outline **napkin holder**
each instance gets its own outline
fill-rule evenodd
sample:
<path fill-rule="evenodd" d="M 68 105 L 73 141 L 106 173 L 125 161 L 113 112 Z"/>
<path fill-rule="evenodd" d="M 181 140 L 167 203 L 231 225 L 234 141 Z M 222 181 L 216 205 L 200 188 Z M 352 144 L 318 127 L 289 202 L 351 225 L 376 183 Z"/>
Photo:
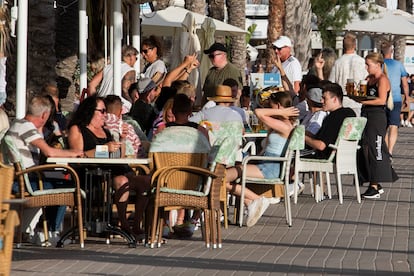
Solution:
<path fill-rule="evenodd" d="M 95 154 L 95 158 L 109 158 L 109 150 L 107 145 L 97 145 L 96 147 Z"/>

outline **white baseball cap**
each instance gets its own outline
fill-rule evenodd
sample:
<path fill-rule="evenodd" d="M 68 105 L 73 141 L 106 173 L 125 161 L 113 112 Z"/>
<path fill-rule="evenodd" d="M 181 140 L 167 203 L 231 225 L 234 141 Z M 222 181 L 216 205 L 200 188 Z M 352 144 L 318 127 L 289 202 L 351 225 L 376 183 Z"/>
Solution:
<path fill-rule="evenodd" d="M 288 47 L 292 47 L 292 43 L 289 37 L 285 36 L 280 36 L 277 40 L 272 43 L 275 47 L 279 48 Z"/>

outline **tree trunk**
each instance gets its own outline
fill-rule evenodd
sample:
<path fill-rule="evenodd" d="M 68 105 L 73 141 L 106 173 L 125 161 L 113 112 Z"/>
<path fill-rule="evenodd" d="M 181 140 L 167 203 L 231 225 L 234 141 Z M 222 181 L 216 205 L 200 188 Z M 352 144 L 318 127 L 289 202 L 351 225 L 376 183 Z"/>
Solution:
<path fill-rule="evenodd" d="M 245 78 L 244 69 L 246 66 L 246 44 L 245 35 L 241 35 L 239 36 L 232 36 L 230 45 L 231 57 L 232 63 L 236 65 L 241 70 L 243 78 L 243 82 L 245 82 Z M 245 20 L 246 2 L 238 0 L 227 0 L 229 24 L 233 25 L 242 29 L 245 29 Z"/>
<path fill-rule="evenodd" d="M 383 7 L 387 7 L 387 0 L 376 0 L 375 3 Z"/>
<path fill-rule="evenodd" d="M 208 10 L 209 16 L 215 19 L 222 21 L 224 21 L 224 7 L 225 1 L 223 0 L 212 0 L 214 1 L 209 1 Z"/>
<path fill-rule="evenodd" d="M 273 65 L 271 61 L 271 55 L 274 55 L 271 45 L 272 42 L 276 40 L 279 36 L 283 34 L 285 15 L 286 11 L 285 6 L 285 0 L 269 0 L 269 5 L 268 28 L 267 33 L 268 41 L 266 67 L 267 73 L 272 69 Z"/>
<path fill-rule="evenodd" d="M 208 11 L 209 14 L 208 15 L 213 18 L 224 22 L 225 16 L 224 6 L 225 4 L 225 0 L 211 0 L 207 2 L 209 2 Z M 225 37 L 223 36 L 215 36 L 215 41 L 218 42 L 225 44 L 226 44 Z"/>
<path fill-rule="evenodd" d="M 200 14 L 205 15 L 206 5 L 206 1 L 204 0 L 185 0 L 185 8 L 189 10 Z"/>
<path fill-rule="evenodd" d="M 157 3 L 155 7 L 154 6 L 155 10 L 162 10 L 166 8 L 170 5 L 170 1 L 168 0 L 158 0 L 156 1 Z"/>
<path fill-rule="evenodd" d="M 302 66 L 302 68 L 305 68 L 309 58 L 311 55 L 311 17 L 312 13 L 310 0 L 285 0 L 286 12 L 284 32 L 292 41 L 294 48 L 293 55 L 298 59 Z"/>

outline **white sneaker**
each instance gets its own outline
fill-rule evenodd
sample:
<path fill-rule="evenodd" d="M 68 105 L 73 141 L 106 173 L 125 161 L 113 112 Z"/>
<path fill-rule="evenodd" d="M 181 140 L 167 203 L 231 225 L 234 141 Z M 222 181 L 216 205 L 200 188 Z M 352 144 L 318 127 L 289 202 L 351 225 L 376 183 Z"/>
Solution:
<path fill-rule="evenodd" d="M 269 206 L 269 201 L 264 197 L 262 197 L 252 201 L 250 205 L 248 205 L 248 214 L 246 222 L 246 225 L 249 227 L 255 225 Z"/>
<path fill-rule="evenodd" d="M 281 198 L 279 197 L 272 197 L 268 198 L 265 198 L 268 200 L 269 204 L 277 204 L 281 202 Z"/>
<path fill-rule="evenodd" d="M 410 128 L 414 127 L 413 126 L 410 121 L 406 120 L 405 122 L 405 126 Z"/>
<path fill-rule="evenodd" d="M 405 121 L 403 120 L 400 121 L 400 126 L 403 127 L 405 127 Z"/>
<path fill-rule="evenodd" d="M 290 183 L 288 187 L 288 194 L 289 196 L 293 196 L 294 194 L 294 183 Z M 305 186 L 301 181 L 299 184 L 298 182 L 298 195 L 304 190 Z"/>

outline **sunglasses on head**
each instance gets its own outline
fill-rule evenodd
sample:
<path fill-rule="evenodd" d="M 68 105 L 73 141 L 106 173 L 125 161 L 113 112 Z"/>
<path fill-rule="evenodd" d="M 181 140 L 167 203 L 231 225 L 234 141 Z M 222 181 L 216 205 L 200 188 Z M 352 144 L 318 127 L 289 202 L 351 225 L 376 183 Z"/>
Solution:
<path fill-rule="evenodd" d="M 150 48 L 144 49 L 143 48 L 142 53 L 147 54 L 149 50 L 152 50 L 154 48 L 152 47 Z"/>
<path fill-rule="evenodd" d="M 105 114 L 106 113 L 106 109 L 104 108 L 102 109 L 95 109 L 95 111 L 97 111 L 101 113 L 101 114 Z"/>

